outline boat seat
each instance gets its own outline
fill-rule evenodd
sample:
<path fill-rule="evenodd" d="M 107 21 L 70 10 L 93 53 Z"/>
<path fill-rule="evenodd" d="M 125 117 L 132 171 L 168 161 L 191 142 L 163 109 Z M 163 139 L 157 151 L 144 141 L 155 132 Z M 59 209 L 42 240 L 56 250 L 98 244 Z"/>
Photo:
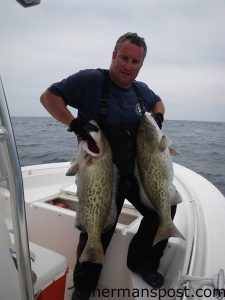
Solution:
<path fill-rule="evenodd" d="M 68 264 L 66 258 L 59 254 L 40 246 L 30 242 L 29 244 L 31 257 L 31 267 L 37 278 L 34 284 L 34 294 L 36 295 L 36 299 L 41 300 L 53 299 L 58 300 L 63 300 L 64 298 L 65 287 Z M 15 256 L 14 235 L 9 232 L 5 222 L 4 217 L 0 213 L 0 234 L 1 238 L 0 249 L 0 261 L 1 269 L 5 270 L 4 275 L 1 271 L 0 280 L 0 299 L 9 300 L 13 299 L 22 300 L 19 295 L 18 272 L 11 256 Z"/>
<path fill-rule="evenodd" d="M 31 264 L 31 268 L 37 278 L 34 284 L 34 294 L 36 295 L 42 291 L 48 286 L 53 283 L 66 274 L 68 266 L 67 261 L 65 257 L 53 251 L 30 242 L 29 244 L 30 252 Z M 11 247 L 13 251 L 15 250 L 14 245 L 14 235 L 10 233 L 11 240 L 12 242 Z"/>

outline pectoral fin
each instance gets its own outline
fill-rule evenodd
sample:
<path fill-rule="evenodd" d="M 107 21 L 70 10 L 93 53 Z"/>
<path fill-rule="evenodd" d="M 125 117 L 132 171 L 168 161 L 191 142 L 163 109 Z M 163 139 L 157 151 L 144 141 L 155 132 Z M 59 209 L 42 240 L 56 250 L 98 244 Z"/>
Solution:
<path fill-rule="evenodd" d="M 159 147 L 160 151 L 163 151 L 161 152 L 166 151 L 164 150 L 168 147 L 169 149 L 170 154 L 171 156 L 175 156 L 180 154 L 180 151 L 174 148 L 170 147 L 169 146 L 171 143 L 170 139 L 165 135 L 163 135 L 159 144 Z"/>
<path fill-rule="evenodd" d="M 171 156 L 175 156 L 180 154 L 180 151 L 174 148 L 169 147 L 169 151 Z"/>
<path fill-rule="evenodd" d="M 71 162 L 71 166 L 68 171 L 67 170 L 66 176 L 75 176 L 78 171 L 79 167 L 78 163 L 76 159 L 73 159 Z"/>
<path fill-rule="evenodd" d="M 163 135 L 159 144 L 159 148 L 162 152 L 166 150 L 165 149 L 169 146 L 170 141 L 167 137 L 166 135 Z"/>

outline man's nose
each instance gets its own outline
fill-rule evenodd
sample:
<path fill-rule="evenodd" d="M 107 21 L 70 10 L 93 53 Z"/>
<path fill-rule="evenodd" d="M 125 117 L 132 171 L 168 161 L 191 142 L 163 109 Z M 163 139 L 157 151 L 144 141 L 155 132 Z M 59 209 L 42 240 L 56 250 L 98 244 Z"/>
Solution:
<path fill-rule="evenodd" d="M 126 62 L 125 66 L 127 70 L 131 70 L 132 68 L 132 62 L 133 61 L 130 60 L 126 61 Z"/>

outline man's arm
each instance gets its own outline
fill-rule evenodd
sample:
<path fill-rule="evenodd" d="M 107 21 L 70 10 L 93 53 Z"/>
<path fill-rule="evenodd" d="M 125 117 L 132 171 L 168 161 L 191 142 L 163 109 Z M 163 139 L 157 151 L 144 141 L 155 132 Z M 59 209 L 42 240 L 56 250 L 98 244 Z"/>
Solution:
<path fill-rule="evenodd" d="M 65 103 L 61 97 L 55 95 L 48 90 L 47 90 L 41 95 L 40 100 L 40 101 L 45 108 L 55 119 L 64 124 L 68 126 L 72 123 L 71 122 L 74 118 L 74 117 L 70 111 L 67 108 Z"/>
<path fill-rule="evenodd" d="M 164 120 L 164 116 L 163 116 L 165 112 L 165 107 L 162 101 L 160 100 L 159 102 L 158 100 L 151 111 L 151 113 L 152 113 L 155 120 L 158 125 L 159 128 L 162 129 L 162 124 Z"/>
<path fill-rule="evenodd" d="M 54 94 L 47 90 L 41 95 L 40 100 L 42 104 L 45 108 L 55 119 L 64 124 L 68 126 L 68 131 L 73 132 L 78 136 L 85 140 L 89 141 L 92 139 L 87 130 L 85 126 L 87 122 L 79 118 L 74 118 L 74 117 L 71 112 L 67 109 L 66 105 L 62 98 L 62 97 L 54 95 Z"/>
<path fill-rule="evenodd" d="M 164 115 L 165 111 L 165 107 L 162 101 L 157 101 L 151 111 L 153 114 L 160 113 L 163 115 Z"/>

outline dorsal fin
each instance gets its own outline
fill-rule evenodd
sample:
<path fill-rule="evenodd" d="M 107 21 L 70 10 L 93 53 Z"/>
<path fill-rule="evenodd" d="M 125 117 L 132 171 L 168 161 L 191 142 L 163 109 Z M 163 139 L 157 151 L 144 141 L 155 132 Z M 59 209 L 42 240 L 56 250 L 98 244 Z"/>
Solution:
<path fill-rule="evenodd" d="M 77 160 L 74 158 L 71 162 L 71 166 L 68 171 L 67 170 L 66 176 L 75 176 L 78 171 L 79 167 Z"/>

